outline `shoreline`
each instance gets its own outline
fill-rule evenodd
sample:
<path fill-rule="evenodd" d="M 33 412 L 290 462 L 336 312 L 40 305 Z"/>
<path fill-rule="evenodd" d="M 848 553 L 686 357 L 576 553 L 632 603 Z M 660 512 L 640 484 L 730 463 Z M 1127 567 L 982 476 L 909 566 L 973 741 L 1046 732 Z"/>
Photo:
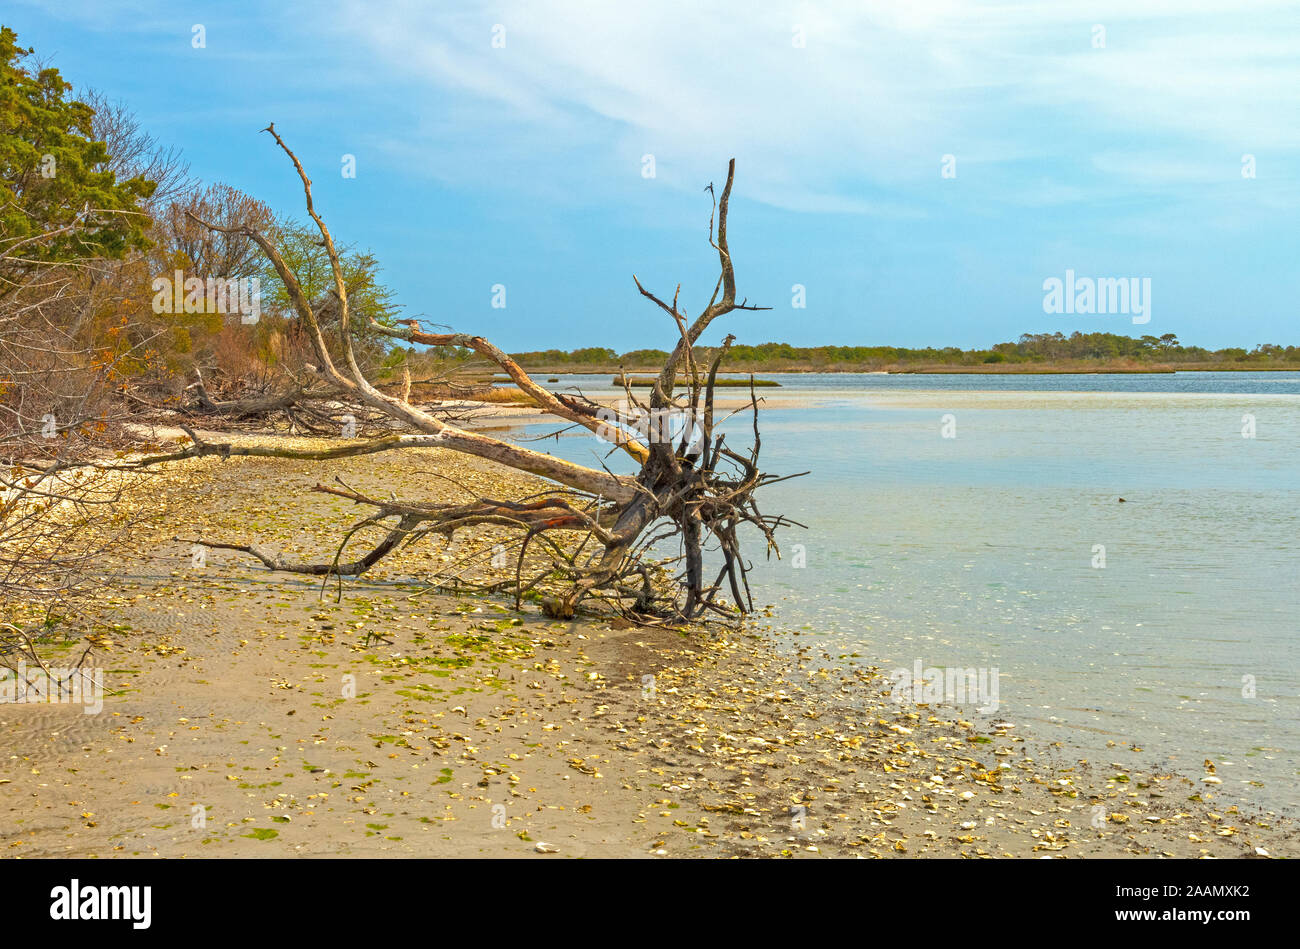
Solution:
<path fill-rule="evenodd" d="M 937 375 L 953 374 L 990 375 L 1082 375 L 1113 374 L 1130 375 L 1225 372 L 1300 372 L 1300 365 L 1276 366 L 1230 366 L 1190 367 L 1164 366 L 1160 368 L 1086 367 L 1041 367 L 1022 368 L 1001 364 L 910 368 L 893 367 L 884 369 L 816 367 L 812 368 L 767 368 L 719 370 L 719 377 L 736 376 L 821 375 Z M 524 370 L 534 377 L 577 375 L 616 375 L 621 371 L 618 367 L 550 369 L 525 366 Z M 621 370 L 630 374 L 654 374 L 655 368 L 632 368 Z"/>
<path fill-rule="evenodd" d="M 895 705 L 882 695 L 879 670 L 845 664 L 793 630 L 785 646 L 756 629 L 663 630 L 589 619 L 565 623 L 510 611 L 491 598 L 430 592 L 414 579 L 452 555 L 433 545 L 415 549 L 335 588 L 301 576 L 270 573 L 240 554 L 212 549 L 198 571 L 177 536 L 266 542 L 296 556 L 319 550 L 356 518 L 347 502 L 306 492 L 311 484 L 337 474 L 356 487 L 435 495 L 449 490 L 431 469 L 526 493 L 529 480 L 462 455 L 431 449 L 332 463 L 241 458 L 184 462 L 150 480 L 151 490 L 174 501 L 136 555 L 124 556 L 99 604 L 105 619 L 121 625 L 99 656 L 112 694 L 98 716 L 62 705 L 0 705 L 12 756 L 0 770 L 0 820 L 6 856 L 231 856 L 476 855 L 557 856 L 1211 856 L 1295 855 L 1291 821 L 1236 808 L 1214 784 L 1146 774 L 1123 761 L 1135 751 L 1116 747 L 1114 763 L 1080 765 L 1018 729 L 965 720 L 957 708 Z M 457 555 L 492 546 L 486 531 L 457 538 Z"/>

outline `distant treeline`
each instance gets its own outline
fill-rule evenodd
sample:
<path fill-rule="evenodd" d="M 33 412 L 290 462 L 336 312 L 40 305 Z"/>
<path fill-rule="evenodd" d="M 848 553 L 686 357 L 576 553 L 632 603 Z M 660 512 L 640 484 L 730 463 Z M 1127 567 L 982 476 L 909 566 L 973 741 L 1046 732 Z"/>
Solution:
<path fill-rule="evenodd" d="M 1234 368 L 1265 368 L 1300 364 L 1300 347 L 1260 344 L 1249 350 L 1242 348 L 1208 349 L 1180 344 L 1175 334 L 1134 338 L 1110 333 L 1073 333 L 1068 336 L 1058 333 L 1023 334 L 1018 341 L 999 343 L 988 349 L 966 350 L 955 347 L 917 349 L 885 346 L 833 346 L 801 347 L 772 342 L 755 345 L 733 344 L 724 365 L 728 370 L 871 370 L 955 366 L 1059 366 L 1065 364 L 1137 368 L 1167 365 L 1222 365 Z M 642 349 L 621 353 L 605 347 L 590 347 L 571 351 L 547 350 L 511 354 L 523 366 L 536 369 L 606 371 L 621 367 L 630 370 L 654 369 L 662 365 L 667 353 L 656 349 Z M 697 347 L 696 360 L 706 361 L 717 351 L 714 347 Z"/>

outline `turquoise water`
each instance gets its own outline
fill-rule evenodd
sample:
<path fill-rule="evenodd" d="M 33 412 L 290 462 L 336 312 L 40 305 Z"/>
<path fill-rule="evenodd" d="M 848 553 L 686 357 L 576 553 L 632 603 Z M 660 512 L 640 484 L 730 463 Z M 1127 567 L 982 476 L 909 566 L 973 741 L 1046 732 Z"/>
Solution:
<path fill-rule="evenodd" d="M 1157 762 L 1196 777 L 1205 758 L 1214 759 L 1226 793 L 1277 808 L 1291 806 L 1300 758 L 1300 451 L 1300 373 L 1053 376 L 780 375 L 784 388 L 762 390 L 763 468 L 776 474 L 810 470 L 809 476 L 770 487 L 762 506 L 809 525 L 784 535 L 785 561 L 757 562 L 751 578 L 757 604 L 774 604 L 776 629 L 806 628 L 823 636 L 830 651 L 852 652 L 885 669 L 914 666 L 997 669 L 1000 683 L 996 715 L 1031 734 L 1064 742 L 1068 755 L 1135 767 Z M 535 446 L 586 462 L 605 446 L 585 434 Z M 608 376 L 564 380 L 596 396 L 611 393 Z M 804 567 L 792 564 L 792 544 L 803 544 Z M 738 441 L 749 426 L 748 416 L 732 423 Z M 1242 437 L 1253 419 L 1255 438 Z"/>

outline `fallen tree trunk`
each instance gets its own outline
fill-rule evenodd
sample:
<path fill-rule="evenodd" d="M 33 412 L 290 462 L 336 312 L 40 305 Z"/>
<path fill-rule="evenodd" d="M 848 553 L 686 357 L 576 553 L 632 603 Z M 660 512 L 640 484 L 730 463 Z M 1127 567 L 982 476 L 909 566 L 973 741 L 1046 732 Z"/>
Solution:
<path fill-rule="evenodd" d="M 536 383 L 515 361 L 482 336 L 462 333 L 429 333 L 413 320 L 395 327 L 370 320 L 366 330 L 406 344 L 468 347 L 496 364 L 551 417 L 585 428 L 625 454 L 639 466 L 635 476 L 580 465 L 454 425 L 408 402 L 409 388 L 386 394 L 365 378 L 354 353 L 346 285 L 331 233 L 314 208 L 310 178 L 272 125 L 267 130 L 294 164 L 303 186 L 307 210 L 320 232 L 332 266 L 342 366 L 335 363 L 327 347 L 319 318 L 273 242 L 253 226 L 224 227 L 194 218 L 209 229 L 244 234 L 260 246 L 273 265 L 316 352 L 319 382 L 338 398 L 378 411 L 413 432 L 312 451 L 207 443 L 197 438 L 183 451 L 141 459 L 140 466 L 205 455 L 240 455 L 323 459 L 419 447 L 439 447 L 474 455 L 547 480 L 554 486 L 543 497 L 526 503 L 478 497 L 454 505 L 378 498 L 319 484 L 315 490 L 343 496 L 375 510 L 347 533 L 332 560 L 295 564 L 254 545 L 199 539 L 197 543 L 249 553 L 271 569 L 314 575 L 359 575 L 399 547 L 433 534 L 450 536 L 459 529 L 491 524 L 514 532 L 517 554 L 513 580 L 489 584 L 492 589 L 513 589 L 517 605 L 526 593 L 545 588 L 548 614 L 571 617 L 589 598 L 636 619 L 692 620 L 707 611 L 729 616 L 752 609 L 740 536 L 742 528 L 756 530 L 768 553 L 779 553 L 773 532 L 791 520 L 759 512 L 754 492 L 777 478 L 759 471 L 758 400 L 750 386 L 753 441 L 744 453 L 731 450 L 715 424 L 714 393 L 718 369 L 733 338 L 729 336 L 706 372 L 694 360 L 695 343 L 714 320 L 733 311 L 763 309 L 736 299 L 735 276 L 727 241 L 727 219 L 736 163 L 729 163 L 726 183 L 710 214 L 709 243 L 718 256 L 721 271 L 708 305 L 692 319 L 678 306 L 679 287 L 670 304 L 644 288 L 634 275 L 637 290 L 672 318 L 678 337 L 644 403 L 626 389 L 626 400 L 613 408 L 582 397 L 556 394 Z M 385 536 L 364 555 L 344 562 L 343 549 L 360 530 L 383 526 Z M 721 556 L 718 573 L 711 580 L 705 573 L 705 548 L 711 542 Z M 664 545 L 676 542 L 678 552 L 660 556 Z M 524 575 L 530 546 L 534 559 Z"/>

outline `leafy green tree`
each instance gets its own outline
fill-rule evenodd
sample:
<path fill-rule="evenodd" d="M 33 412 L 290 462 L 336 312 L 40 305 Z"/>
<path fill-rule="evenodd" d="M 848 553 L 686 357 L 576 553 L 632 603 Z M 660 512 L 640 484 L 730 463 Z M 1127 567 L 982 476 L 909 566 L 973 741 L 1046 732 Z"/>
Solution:
<path fill-rule="evenodd" d="M 270 236 L 290 270 L 295 274 L 304 293 L 314 306 L 325 306 L 333 294 L 334 279 L 328 255 L 316 230 L 291 220 L 277 223 Z M 372 317 L 386 325 L 392 322 L 398 310 L 391 293 L 378 279 L 380 267 L 373 254 L 359 252 L 349 246 L 338 247 L 350 309 L 365 321 Z M 264 261 L 264 285 L 272 288 L 271 302 L 287 310 L 291 305 L 287 292 L 268 261 Z"/>
<path fill-rule="evenodd" d="M 371 330 L 371 319 L 383 325 L 392 325 L 400 310 L 391 292 L 379 279 L 380 265 L 373 255 L 348 246 L 338 246 L 338 251 L 343 272 L 350 313 L 349 326 L 358 353 L 374 361 L 382 360 L 390 348 L 390 341 Z M 305 295 L 316 311 L 327 342 L 333 352 L 337 340 L 338 308 L 334 295 L 334 279 L 328 255 L 316 229 L 292 220 L 278 222 L 269 235 L 288 267 L 295 275 Z M 268 260 L 264 260 L 260 286 L 270 289 L 269 295 L 263 295 L 262 304 L 293 319 L 294 313 L 287 291 Z"/>
<path fill-rule="evenodd" d="M 90 257 L 121 259 L 128 251 L 149 246 L 145 233 L 149 221 L 138 205 L 154 191 L 154 183 L 138 176 L 121 182 L 107 166 L 110 157 L 104 144 L 91 139 L 93 110 L 85 103 L 69 97 L 70 86 L 55 69 L 31 63 L 32 50 L 19 47 L 15 31 L 0 26 L 0 257 L 4 262 L 0 295 L 13 288 L 12 278 L 42 264 L 69 262 Z"/>

